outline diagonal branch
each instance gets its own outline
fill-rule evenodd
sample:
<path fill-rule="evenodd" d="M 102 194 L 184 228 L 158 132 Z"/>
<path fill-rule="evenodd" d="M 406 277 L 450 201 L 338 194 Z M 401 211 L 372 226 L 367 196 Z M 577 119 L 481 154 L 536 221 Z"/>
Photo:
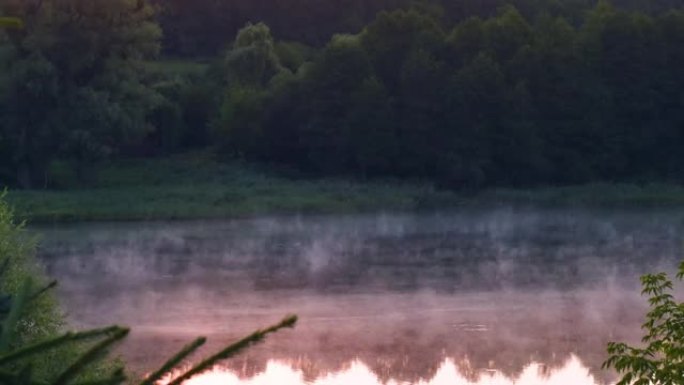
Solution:
<path fill-rule="evenodd" d="M 227 347 L 214 355 L 204 360 L 168 384 L 169 385 L 180 385 L 185 381 L 211 368 L 220 361 L 224 360 L 236 355 L 246 348 L 261 341 L 269 334 L 277 331 L 283 328 L 287 328 L 294 327 L 297 321 L 297 316 L 292 315 L 285 318 L 279 323 L 263 330 L 259 330 Z"/>

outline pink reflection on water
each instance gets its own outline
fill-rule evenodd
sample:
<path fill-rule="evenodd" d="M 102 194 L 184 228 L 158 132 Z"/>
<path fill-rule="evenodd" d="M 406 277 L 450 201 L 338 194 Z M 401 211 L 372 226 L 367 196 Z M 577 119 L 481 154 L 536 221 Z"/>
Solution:
<path fill-rule="evenodd" d="M 366 365 L 359 361 L 354 361 L 345 369 L 338 372 L 328 373 L 310 381 L 306 380 L 303 372 L 283 362 L 277 361 L 270 361 L 263 372 L 249 378 L 241 378 L 234 372 L 227 369 L 218 368 L 185 382 L 184 385 L 596 385 L 600 383 L 580 361 L 577 357 L 573 356 L 560 368 L 547 369 L 543 364 L 533 363 L 526 366 L 518 376 L 508 377 L 497 371 L 486 371 L 482 373 L 475 379 L 462 373 L 454 362 L 450 360 L 445 360 L 431 379 L 426 379 L 411 383 L 394 380 L 382 381 Z"/>

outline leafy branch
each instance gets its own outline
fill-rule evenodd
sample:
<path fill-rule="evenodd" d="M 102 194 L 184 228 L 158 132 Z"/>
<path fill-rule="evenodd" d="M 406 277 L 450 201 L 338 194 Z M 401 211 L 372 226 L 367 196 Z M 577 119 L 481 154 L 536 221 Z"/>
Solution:
<path fill-rule="evenodd" d="M 19 29 L 23 28 L 24 25 L 21 19 L 13 17 L 0 17 L 0 28 L 6 28 Z"/>
<path fill-rule="evenodd" d="M 684 304 L 676 301 L 671 293 L 673 289 L 673 283 L 665 273 L 644 275 L 641 279 L 642 287 L 642 295 L 647 295 L 650 309 L 646 315 L 646 320 L 641 327 L 645 334 L 642 339 L 643 347 L 633 347 L 621 342 L 609 342 L 607 349 L 609 357 L 603 364 L 603 368 L 615 368 L 622 376 L 617 385 L 665 385 L 680 384 L 684 378 Z M 684 277 L 684 261 L 679 266 L 676 278 L 681 281 Z"/>
<path fill-rule="evenodd" d="M 5 296 L 5 301 L 10 303 L 9 311 L 0 315 L 0 319 L 2 327 L 0 331 L 0 383 L 5 384 L 40 385 L 118 385 L 124 383 L 127 379 L 122 369 L 117 369 L 106 378 L 79 382 L 79 377 L 89 365 L 107 356 L 113 346 L 124 339 L 129 334 L 129 329 L 115 325 L 109 327 L 76 332 L 69 332 L 53 338 L 24 346 L 14 346 L 17 326 L 27 304 L 36 299 L 55 286 L 56 281 L 38 290 L 33 290 L 33 283 L 27 279 L 15 296 Z M 231 344 L 195 365 L 173 380 L 169 385 L 178 385 L 210 369 L 220 362 L 235 356 L 254 344 L 264 340 L 266 336 L 285 328 L 295 327 L 297 316 L 292 315 L 284 318 L 281 322 L 255 332 Z M 54 379 L 50 381 L 33 378 L 30 359 L 37 359 L 50 350 L 57 349 L 69 344 L 80 343 L 87 341 L 95 341 L 93 345 L 83 353 Z M 140 381 L 138 385 L 153 385 L 163 378 L 170 376 L 183 360 L 198 350 L 206 341 L 206 337 L 199 337 L 179 351 L 151 375 Z"/>
<path fill-rule="evenodd" d="M 292 315 L 285 318 L 279 323 L 262 330 L 259 330 L 227 347 L 214 355 L 204 360 L 171 382 L 169 385 L 179 385 L 183 382 L 211 368 L 221 361 L 232 357 L 239 353 L 248 347 L 263 340 L 268 334 L 276 332 L 283 328 L 293 327 L 297 321 L 297 316 Z"/>

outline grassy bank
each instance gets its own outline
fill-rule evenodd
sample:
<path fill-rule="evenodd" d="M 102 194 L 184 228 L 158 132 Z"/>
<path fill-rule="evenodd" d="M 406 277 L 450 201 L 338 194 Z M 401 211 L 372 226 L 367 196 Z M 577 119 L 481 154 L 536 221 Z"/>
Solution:
<path fill-rule="evenodd" d="M 562 207 L 634 208 L 647 207 L 684 207 L 684 186 L 669 184 L 652 184 L 596 183 L 592 184 L 558 187 L 543 187 L 531 189 L 500 189 L 485 191 L 470 201 L 471 203 L 482 204 L 492 203 L 523 206 Z"/>
<path fill-rule="evenodd" d="M 286 177 L 277 173 L 262 171 L 253 167 L 234 163 L 224 164 L 202 155 L 187 155 L 173 158 L 119 161 L 99 169 L 94 180 L 87 188 L 72 188 L 65 190 L 9 191 L 7 199 L 24 218 L 32 222 L 107 220 L 140 220 L 218 218 L 255 215 L 265 213 L 320 213 L 361 212 L 379 209 L 408 210 L 424 207 L 459 204 L 461 198 L 455 194 L 438 191 L 428 185 L 394 182 L 361 182 L 342 179 L 305 179 Z"/>
<path fill-rule="evenodd" d="M 500 189 L 484 191 L 473 195 L 440 190 L 427 183 L 392 181 L 362 181 L 346 179 L 301 179 L 236 163 L 226 164 L 215 161 L 204 155 L 185 155 L 171 158 L 119 161 L 100 168 L 88 187 L 72 188 L 61 190 L 10 191 L 7 199 L 25 219 L 36 222 L 111 220 L 204 219 L 283 213 L 345 213 L 384 210 L 413 210 L 485 205 L 597 206 L 684 206 L 684 187 L 671 185 L 655 185 L 597 184 L 580 186 L 543 188 L 527 190 Z"/>

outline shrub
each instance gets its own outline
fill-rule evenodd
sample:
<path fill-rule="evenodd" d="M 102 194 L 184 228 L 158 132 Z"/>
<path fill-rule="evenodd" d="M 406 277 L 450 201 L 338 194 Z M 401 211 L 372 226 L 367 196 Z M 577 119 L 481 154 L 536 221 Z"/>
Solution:
<path fill-rule="evenodd" d="M 684 303 L 676 301 L 671 293 L 673 289 L 673 283 L 665 273 L 645 275 L 641 279 L 643 288 L 642 294 L 649 296 L 650 309 L 646 316 L 646 320 L 642 327 L 645 333 L 642 340 L 645 346 L 640 348 L 631 346 L 621 342 L 612 342 L 608 344 L 609 357 L 603 365 L 604 368 L 615 368 L 622 376 L 617 385 L 664 385 L 681 384 L 684 378 Z M 679 267 L 676 277 L 681 281 L 684 277 L 684 261 Z"/>
<path fill-rule="evenodd" d="M 26 233 L 22 224 L 15 223 L 11 210 L 0 194 L 0 384 L 17 385 L 40 385 L 95 384 L 112 385 L 121 384 L 127 381 L 124 369 L 120 362 L 107 357 L 112 346 L 126 337 L 130 329 L 114 325 L 99 329 L 63 333 L 64 323 L 55 299 L 49 291 L 56 283 L 47 281 L 38 268 L 33 258 L 35 243 Z M 258 330 L 201 361 L 170 380 L 170 385 L 179 385 L 184 381 L 211 368 L 220 361 L 234 356 L 253 344 L 261 341 L 269 334 L 286 327 L 292 327 L 296 322 L 297 316 L 288 316 L 279 323 L 262 330 Z M 168 360 L 161 368 L 139 382 L 140 385 L 151 385 L 163 378 L 167 379 L 181 362 L 205 343 L 207 338 L 199 337 Z"/>

